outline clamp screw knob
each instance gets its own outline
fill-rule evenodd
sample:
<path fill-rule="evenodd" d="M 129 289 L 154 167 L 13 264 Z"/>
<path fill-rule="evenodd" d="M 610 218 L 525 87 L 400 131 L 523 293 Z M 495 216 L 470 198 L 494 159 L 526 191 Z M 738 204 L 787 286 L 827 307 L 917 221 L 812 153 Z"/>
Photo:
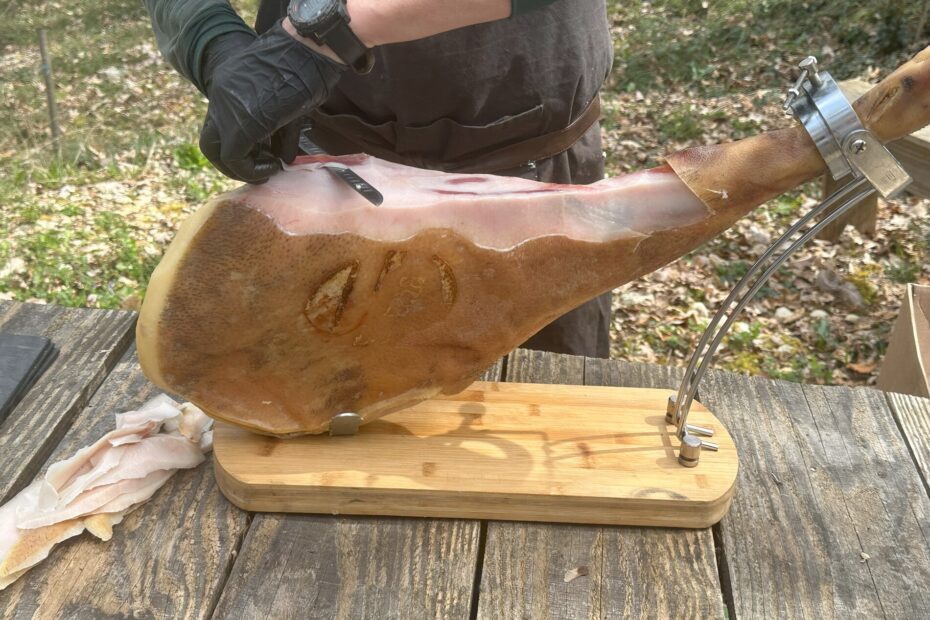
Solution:
<path fill-rule="evenodd" d="M 802 71 L 802 77 L 805 72 L 813 87 L 820 87 L 822 84 L 822 80 L 819 75 L 817 58 L 813 56 L 809 56 L 799 62 L 798 66 Z"/>
<path fill-rule="evenodd" d="M 819 74 L 817 66 L 817 59 L 813 56 L 808 56 L 799 62 L 798 66 L 801 70 L 799 77 L 793 87 L 789 89 L 783 106 L 783 110 L 790 115 L 795 114 L 791 111 L 794 102 L 801 94 L 801 90 L 805 80 L 809 80 L 813 90 L 819 88 L 823 85 L 823 81 Z"/>

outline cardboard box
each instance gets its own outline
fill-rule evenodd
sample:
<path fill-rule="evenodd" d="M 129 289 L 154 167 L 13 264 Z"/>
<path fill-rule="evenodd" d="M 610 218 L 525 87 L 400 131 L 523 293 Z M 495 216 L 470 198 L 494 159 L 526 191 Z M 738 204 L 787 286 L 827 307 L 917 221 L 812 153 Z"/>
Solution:
<path fill-rule="evenodd" d="M 923 286 L 908 284 L 898 317 L 893 329 L 886 354 L 882 364 L 877 384 L 881 390 L 901 393 L 930 398 L 930 377 L 927 372 L 930 368 L 930 286 Z"/>

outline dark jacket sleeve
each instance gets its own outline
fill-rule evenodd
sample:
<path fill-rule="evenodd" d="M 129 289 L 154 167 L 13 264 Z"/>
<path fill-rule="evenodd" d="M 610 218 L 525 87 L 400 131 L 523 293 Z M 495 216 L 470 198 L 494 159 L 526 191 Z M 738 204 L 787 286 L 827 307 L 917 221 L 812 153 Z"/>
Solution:
<path fill-rule="evenodd" d="M 512 10 L 511 17 L 537 9 L 553 3 L 556 0 L 512 0 Z"/>
<path fill-rule="evenodd" d="M 159 49 L 168 62 L 180 73 L 204 92 L 201 74 L 201 62 L 205 47 L 213 38 L 226 33 L 238 31 L 253 32 L 232 8 L 227 0 L 142 0 L 149 13 Z"/>

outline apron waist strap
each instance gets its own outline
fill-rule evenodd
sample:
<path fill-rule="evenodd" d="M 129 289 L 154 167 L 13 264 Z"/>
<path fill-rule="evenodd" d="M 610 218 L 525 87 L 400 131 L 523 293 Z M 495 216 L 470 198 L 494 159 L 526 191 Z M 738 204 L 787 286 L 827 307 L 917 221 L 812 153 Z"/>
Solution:
<path fill-rule="evenodd" d="M 346 132 L 338 132 L 338 136 L 333 135 L 336 131 L 315 119 L 313 126 L 314 134 L 323 133 L 319 137 L 330 136 L 336 144 L 353 148 L 355 152 L 363 152 L 390 161 L 425 168 L 458 173 L 482 173 L 491 174 L 521 167 L 531 162 L 538 162 L 555 156 L 569 149 L 599 120 L 601 111 L 599 95 L 596 94 L 581 114 L 565 128 L 537 136 L 459 160 L 436 162 L 422 161 L 401 155 L 381 145 L 374 144 L 358 135 L 346 135 Z M 323 147 L 330 141 L 323 139 Z"/>
<path fill-rule="evenodd" d="M 496 149 L 488 153 L 462 161 L 445 164 L 442 169 L 447 172 L 472 173 L 493 173 L 516 168 L 531 162 L 541 161 L 555 156 L 567 150 L 584 135 L 586 131 L 598 121 L 601 113 L 599 96 L 595 95 L 583 112 L 565 128 Z"/>

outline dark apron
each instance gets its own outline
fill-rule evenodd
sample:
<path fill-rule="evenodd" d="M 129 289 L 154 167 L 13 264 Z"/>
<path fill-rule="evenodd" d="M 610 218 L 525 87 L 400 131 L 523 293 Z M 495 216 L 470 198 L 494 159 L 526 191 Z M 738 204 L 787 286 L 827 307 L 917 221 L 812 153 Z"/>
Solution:
<path fill-rule="evenodd" d="M 416 41 L 376 47 L 374 69 L 367 75 L 344 74 L 330 100 L 312 115 L 312 141 L 333 155 L 364 152 L 392 161 L 429 169 L 521 176 L 547 182 L 585 184 L 603 179 L 604 167 L 597 104 L 598 90 L 611 69 L 612 51 L 604 0 L 559 0 L 544 8 L 506 20 L 464 28 Z M 610 293 L 606 293 L 565 314 L 529 339 L 523 346 L 534 349 L 596 357 L 609 357 Z M 255 28 L 261 33 L 286 13 L 287 0 L 263 0 Z"/>

